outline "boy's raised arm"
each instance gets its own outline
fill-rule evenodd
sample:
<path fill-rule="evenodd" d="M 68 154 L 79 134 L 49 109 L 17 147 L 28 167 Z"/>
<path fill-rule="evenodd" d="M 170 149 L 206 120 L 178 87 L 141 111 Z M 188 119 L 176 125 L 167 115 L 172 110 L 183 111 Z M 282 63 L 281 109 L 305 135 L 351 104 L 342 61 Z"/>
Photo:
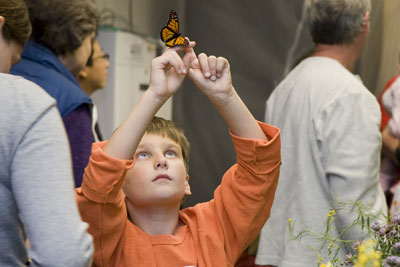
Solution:
<path fill-rule="evenodd" d="M 238 95 L 232 85 L 229 61 L 222 57 L 208 56 L 204 53 L 198 54 L 198 59 L 192 63 L 192 67 L 189 72 L 189 77 L 195 84 L 210 100 L 214 105 L 224 119 L 228 126 L 235 135 L 251 139 L 255 139 L 268 140 L 268 139 L 261 129 L 253 116 Z"/>
<path fill-rule="evenodd" d="M 180 47 L 168 48 L 162 55 L 152 60 L 150 83 L 148 90 L 143 95 L 135 107 L 121 125 L 115 131 L 110 138 L 107 144 L 103 148 L 106 153 L 115 158 L 124 159 L 132 159 L 134 153 L 145 131 L 148 124 L 159 109 L 178 89 L 181 85 L 192 62 L 195 59 L 193 49 L 195 42 L 189 42 L 188 48 Z M 185 55 L 181 58 L 178 53 L 184 51 Z"/>

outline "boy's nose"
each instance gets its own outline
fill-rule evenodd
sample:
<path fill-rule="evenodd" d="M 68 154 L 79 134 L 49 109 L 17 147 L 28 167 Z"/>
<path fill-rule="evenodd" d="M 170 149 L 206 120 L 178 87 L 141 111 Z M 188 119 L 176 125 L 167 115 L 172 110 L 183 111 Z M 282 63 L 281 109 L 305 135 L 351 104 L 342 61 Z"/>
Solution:
<path fill-rule="evenodd" d="M 167 161 L 164 156 L 161 156 L 157 157 L 157 158 L 155 162 L 155 167 L 156 169 L 163 168 L 168 169 L 168 165 Z"/>

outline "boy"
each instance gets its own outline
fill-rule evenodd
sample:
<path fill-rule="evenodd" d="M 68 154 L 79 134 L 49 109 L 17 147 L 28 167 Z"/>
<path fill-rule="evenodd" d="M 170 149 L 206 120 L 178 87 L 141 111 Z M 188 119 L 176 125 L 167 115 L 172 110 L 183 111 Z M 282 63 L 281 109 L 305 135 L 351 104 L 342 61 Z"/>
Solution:
<path fill-rule="evenodd" d="M 90 161 L 86 170 L 82 187 L 75 191 L 83 219 L 90 224 L 89 232 L 94 236 L 95 244 L 94 266 L 167 266 L 233 266 L 240 254 L 254 239 L 268 218 L 278 180 L 280 161 L 280 142 L 278 129 L 262 123 L 258 124 L 232 87 L 229 64 L 226 59 L 200 54 L 197 58 L 193 50 L 195 43 L 190 41 L 188 48 L 170 48 L 162 55 L 152 61 L 150 85 L 136 106 L 117 130 L 113 134 L 108 142 L 94 144 Z M 153 116 L 166 100 L 177 91 L 185 78 L 186 74 L 211 101 L 220 113 L 230 128 L 237 154 L 238 162 L 224 176 L 221 185 L 216 189 L 214 200 L 179 211 L 180 203 L 184 195 L 190 195 L 187 170 L 188 152 L 188 143 L 181 130 L 176 129 L 171 122 L 156 118 L 152 121 Z M 180 57 L 177 52 L 184 52 L 184 57 Z"/>

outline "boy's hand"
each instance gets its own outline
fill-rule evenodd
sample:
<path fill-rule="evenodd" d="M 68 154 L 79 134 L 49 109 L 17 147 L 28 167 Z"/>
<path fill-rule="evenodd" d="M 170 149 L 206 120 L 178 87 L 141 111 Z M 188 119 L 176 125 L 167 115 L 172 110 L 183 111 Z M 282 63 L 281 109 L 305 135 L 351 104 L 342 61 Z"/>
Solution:
<path fill-rule="evenodd" d="M 198 55 L 197 60 L 193 61 L 189 73 L 189 77 L 200 90 L 208 97 L 212 100 L 219 100 L 223 101 L 234 93 L 234 90 L 232 86 L 232 82 L 231 78 L 230 67 L 228 60 L 222 57 L 208 56 L 203 53 Z"/>
<path fill-rule="evenodd" d="M 224 119 L 227 125 L 235 135 L 246 138 L 268 140 L 266 136 L 259 126 L 257 122 L 238 95 L 232 85 L 229 61 L 222 57 L 208 56 L 202 52 L 191 64 L 191 68 L 188 74 L 189 77 L 195 84 L 211 101 Z"/>
<path fill-rule="evenodd" d="M 151 69 L 151 73 L 149 91 L 151 91 L 158 97 L 162 100 L 166 100 L 178 90 L 182 83 L 192 63 L 196 58 L 193 49 L 195 42 L 189 40 L 189 45 L 186 47 L 178 47 L 168 48 L 161 56 L 157 57 L 152 60 Z M 184 57 L 183 55 L 182 59 L 178 52 L 185 52 Z"/>

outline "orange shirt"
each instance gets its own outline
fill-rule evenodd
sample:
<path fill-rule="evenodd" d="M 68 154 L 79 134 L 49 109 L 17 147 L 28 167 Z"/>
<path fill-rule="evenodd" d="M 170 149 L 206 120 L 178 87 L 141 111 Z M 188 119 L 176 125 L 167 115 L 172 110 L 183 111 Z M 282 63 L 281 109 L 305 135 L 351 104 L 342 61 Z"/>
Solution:
<path fill-rule="evenodd" d="M 254 239 L 260 231 L 269 216 L 279 176 L 279 169 L 281 161 L 279 129 L 263 123 L 259 123 L 270 141 L 245 139 L 231 134 L 236 151 L 238 163 L 233 166 L 224 174 L 221 184 L 215 191 L 213 200 L 180 211 L 180 219 L 183 224 L 174 235 L 166 235 L 150 236 L 128 220 L 124 194 L 121 189 L 124 182 L 126 171 L 133 166 L 133 160 L 122 160 L 114 159 L 102 151 L 103 143 L 93 143 L 92 152 L 89 164 L 85 171 L 82 187 L 76 189 L 76 197 L 83 220 L 89 223 L 89 233 L 94 236 L 95 250 L 93 266 L 181 267 L 185 266 L 210 267 L 220 267 L 233 266 L 240 255 Z"/>

